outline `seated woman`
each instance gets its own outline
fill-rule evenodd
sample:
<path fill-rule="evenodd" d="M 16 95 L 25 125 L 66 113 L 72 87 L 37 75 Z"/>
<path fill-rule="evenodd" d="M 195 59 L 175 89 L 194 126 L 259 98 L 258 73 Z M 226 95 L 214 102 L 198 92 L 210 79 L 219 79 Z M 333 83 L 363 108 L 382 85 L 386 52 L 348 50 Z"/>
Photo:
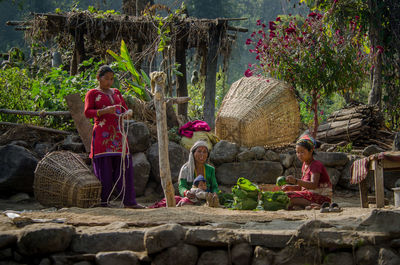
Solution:
<path fill-rule="evenodd" d="M 326 169 L 321 162 L 313 159 L 314 151 L 315 141 L 311 136 L 305 135 L 299 139 L 296 144 L 296 156 L 303 162 L 302 169 L 302 179 L 296 179 L 293 175 L 286 176 L 286 182 L 293 185 L 289 185 L 283 186 L 282 190 L 285 191 L 289 198 L 290 198 L 289 209 L 299 209 L 309 206 L 317 208 L 321 206 L 324 203 L 330 203 L 332 195 L 332 185 Z"/>
<path fill-rule="evenodd" d="M 219 207 L 219 202 L 217 194 L 219 191 L 218 186 L 215 175 L 215 169 L 210 165 L 206 163 L 209 156 L 209 152 L 206 141 L 197 141 L 190 150 L 189 157 L 188 161 L 182 166 L 179 176 L 179 191 L 180 195 L 189 199 L 195 199 L 195 193 L 191 189 L 195 178 L 201 175 L 205 177 L 208 192 L 211 193 L 207 198 L 208 206 Z"/>

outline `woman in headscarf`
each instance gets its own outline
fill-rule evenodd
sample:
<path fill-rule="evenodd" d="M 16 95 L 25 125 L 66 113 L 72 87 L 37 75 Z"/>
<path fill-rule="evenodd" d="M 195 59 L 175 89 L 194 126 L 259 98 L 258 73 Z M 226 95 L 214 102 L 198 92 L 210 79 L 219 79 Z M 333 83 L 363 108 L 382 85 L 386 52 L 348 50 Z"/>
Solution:
<path fill-rule="evenodd" d="M 293 185 L 287 185 L 282 188 L 287 194 L 290 199 L 289 208 L 295 209 L 296 208 L 303 208 L 309 206 L 313 206 L 316 208 L 325 203 L 330 203 L 332 195 L 332 185 L 326 169 L 320 161 L 314 159 L 314 150 L 316 142 L 313 138 L 308 135 L 303 135 L 296 143 L 296 154 L 299 160 L 303 162 L 302 169 L 302 178 L 298 179 L 291 175 L 286 177 L 286 182 Z"/>
<path fill-rule="evenodd" d="M 179 181 L 179 192 L 181 196 L 191 199 L 195 197 L 195 194 L 190 191 L 193 184 L 194 179 L 199 176 L 203 176 L 206 180 L 207 187 L 207 191 L 213 195 L 213 205 L 218 207 L 218 198 L 217 194 L 219 191 L 218 186 L 215 175 L 215 169 L 210 165 L 206 163 L 208 159 L 209 155 L 209 151 L 206 142 L 200 140 L 195 143 L 190 150 L 189 158 L 187 162 L 181 168 L 178 181 Z M 207 198 L 208 203 L 211 198 Z"/>

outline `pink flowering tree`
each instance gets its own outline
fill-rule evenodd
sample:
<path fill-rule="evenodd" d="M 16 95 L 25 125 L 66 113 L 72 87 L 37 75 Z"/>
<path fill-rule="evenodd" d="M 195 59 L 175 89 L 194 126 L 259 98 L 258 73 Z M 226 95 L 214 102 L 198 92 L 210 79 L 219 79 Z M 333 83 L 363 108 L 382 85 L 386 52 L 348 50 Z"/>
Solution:
<path fill-rule="evenodd" d="M 251 47 L 250 52 L 255 54 L 257 62 L 249 67 L 245 72 L 245 76 L 259 75 L 276 78 L 288 82 L 298 95 L 302 94 L 311 98 L 311 104 L 306 104 L 314 115 L 312 135 L 316 137 L 318 126 L 318 104 L 335 92 L 343 94 L 348 93 L 360 88 L 364 84 L 369 68 L 369 58 L 368 50 L 365 45 L 367 37 L 361 33 L 358 16 L 351 20 L 345 28 L 336 29 L 326 22 L 326 14 L 312 12 L 305 18 L 298 16 L 277 17 L 275 21 L 269 21 L 268 27 L 259 20 L 257 24 L 260 28 L 257 32 L 253 32 L 245 43 Z"/>

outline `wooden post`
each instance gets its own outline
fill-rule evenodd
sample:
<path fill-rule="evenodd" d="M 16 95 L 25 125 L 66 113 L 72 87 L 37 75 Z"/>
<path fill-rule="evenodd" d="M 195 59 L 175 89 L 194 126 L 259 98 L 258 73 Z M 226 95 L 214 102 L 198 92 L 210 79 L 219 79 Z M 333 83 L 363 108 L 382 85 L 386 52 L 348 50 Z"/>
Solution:
<path fill-rule="evenodd" d="M 360 182 L 359 185 L 360 196 L 361 208 L 367 208 L 369 207 L 368 200 L 368 185 L 367 178 Z"/>
<path fill-rule="evenodd" d="M 162 72 L 152 72 L 150 75 L 151 79 L 151 83 L 155 88 L 154 100 L 156 112 L 157 132 L 158 141 L 159 159 L 160 178 L 164 193 L 167 203 L 167 207 L 176 207 L 174 188 L 172 184 L 170 168 L 168 149 L 168 133 L 166 115 L 166 104 L 163 93 L 165 84 L 166 74 Z"/>
<path fill-rule="evenodd" d="M 80 136 L 85 147 L 86 152 L 90 152 L 91 146 L 92 133 L 93 127 L 89 120 L 85 117 L 84 112 L 84 105 L 79 93 L 76 93 L 65 96 L 65 98 L 76 127 Z"/>
<path fill-rule="evenodd" d="M 186 60 L 186 48 L 183 42 L 184 41 L 179 41 L 176 45 L 175 52 L 176 62 L 180 64 L 178 71 L 182 72 L 182 76 L 177 75 L 177 97 L 187 97 L 188 95 L 187 83 Z M 182 104 L 178 105 L 178 115 L 181 115 L 187 118 L 188 104 L 184 103 L 186 104 Z"/>
<path fill-rule="evenodd" d="M 79 65 L 85 58 L 84 38 L 84 35 L 81 29 L 77 29 L 74 36 L 75 40 L 75 42 L 73 54 L 70 67 L 70 75 L 75 75 L 78 73 L 79 69 L 78 70 Z"/>
<path fill-rule="evenodd" d="M 381 208 L 384 207 L 384 188 L 383 169 L 382 162 L 375 159 L 373 163 L 376 163 L 374 171 L 375 181 L 375 188 L 376 206 L 377 208 Z"/>
<path fill-rule="evenodd" d="M 209 30 L 209 42 L 207 54 L 207 65 L 205 85 L 205 89 L 204 93 L 205 95 L 203 112 L 204 116 L 204 119 L 208 124 L 211 128 L 215 128 L 215 105 L 216 83 L 216 78 L 218 57 L 217 50 L 218 52 L 219 39 L 219 35 L 220 31 L 218 26 L 211 26 Z"/>

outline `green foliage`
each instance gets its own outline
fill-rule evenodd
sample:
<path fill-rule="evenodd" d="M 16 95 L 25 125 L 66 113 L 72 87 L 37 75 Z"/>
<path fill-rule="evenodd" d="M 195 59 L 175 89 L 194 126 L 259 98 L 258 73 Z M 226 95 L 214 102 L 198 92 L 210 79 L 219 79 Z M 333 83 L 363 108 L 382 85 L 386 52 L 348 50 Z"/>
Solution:
<path fill-rule="evenodd" d="M 35 103 L 31 96 L 30 88 L 31 86 L 32 80 L 27 69 L 21 69 L 17 67 L 11 67 L 0 70 L 0 108 L 5 109 L 28 110 L 34 110 Z M 0 114 L 0 117 L 2 121 L 16 122 L 20 120 L 24 122 L 29 122 L 29 117 L 25 116 L 10 115 Z"/>
<path fill-rule="evenodd" d="M 86 69 L 76 76 L 70 76 L 68 72 L 62 69 L 62 66 L 58 68 L 51 68 L 49 72 L 43 73 L 36 76 L 31 76 L 27 69 L 21 69 L 16 67 L 0 70 L 0 93 L 2 100 L 0 104 L 1 108 L 18 110 L 39 111 L 63 111 L 68 110 L 64 97 L 69 94 L 76 93 L 80 93 L 83 100 L 87 90 L 97 87 L 96 71 L 102 62 L 95 62 L 91 59 L 82 63 L 80 67 Z M 43 119 L 38 117 L 31 118 L 26 116 L 6 115 L 1 115 L 2 121 L 19 122 L 28 122 L 34 124 L 62 129 L 63 128 L 72 129 L 73 125 L 70 119 L 66 119 L 62 117 L 47 117 Z"/>
<path fill-rule="evenodd" d="M 205 87 L 204 83 L 204 79 L 198 82 L 198 83 L 194 85 L 192 84 L 188 84 L 188 95 L 191 99 L 188 104 L 188 115 L 189 119 L 193 120 L 198 119 L 203 120 L 204 91 Z M 226 78 L 226 74 L 220 68 L 217 74 L 216 83 L 216 96 L 215 100 L 216 112 L 217 112 L 220 106 L 227 91 L 225 82 Z"/>
<path fill-rule="evenodd" d="M 336 148 L 337 152 L 350 153 L 352 151 L 353 147 L 353 143 L 351 142 L 346 145 L 342 147 L 340 146 L 339 146 Z"/>
<path fill-rule="evenodd" d="M 171 141 L 175 142 L 179 144 L 181 140 L 182 137 L 180 136 L 178 132 L 179 132 L 179 128 L 178 127 L 175 127 L 171 128 L 168 132 L 168 139 Z"/>
<path fill-rule="evenodd" d="M 140 74 L 136 69 L 130 55 L 127 47 L 123 39 L 121 42 L 120 55 L 110 50 L 106 50 L 116 61 L 120 69 L 124 71 L 129 71 L 132 76 L 132 80 L 125 80 L 134 94 L 140 99 L 145 101 L 149 101 L 150 97 L 146 91 L 146 87 L 150 87 L 150 80 L 146 73 L 142 69 Z"/>

